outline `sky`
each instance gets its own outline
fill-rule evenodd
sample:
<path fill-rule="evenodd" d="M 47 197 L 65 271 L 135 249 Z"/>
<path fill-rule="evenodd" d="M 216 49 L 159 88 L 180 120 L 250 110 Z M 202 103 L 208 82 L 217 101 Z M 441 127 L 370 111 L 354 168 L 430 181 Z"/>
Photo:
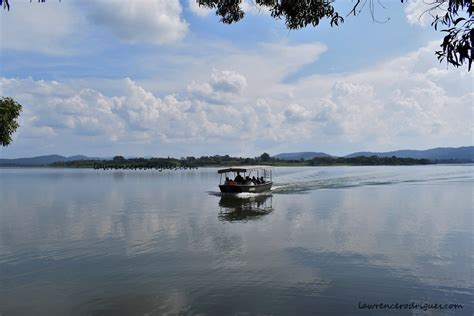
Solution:
<path fill-rule="evenodd" d="M 1 158 L 27 157 L 50 154 L 109 157 L 114 155 L 176 157 L 209 155 L 258 156 L 265 152 L 274 155 L 282 152 L 315 151 L 341 156 L 357 151 L 380 151 L 468 146 L 473 145 L 473 78 L 466 68 L 454 68 L 438 62 L 434 54 L 439 47 L 443 34 L 432 29 L 429 14 L 420 16 L 427 7 L 423 0 L 411 0 L 404 4 L 399 1 L 382 1 L 375 9 L 375 23 L 367 7 L 357 17 L 347 16 L 343 25 L 332 27 L 324 19 L 319 26 L 289 31 L 283 21 L 273 19 L 267 11 L 246 0 L 242 5 L 247 14 L 242 21 L 231 25 L 222 24 L 214 12 L 198 6 L 194 0 L 142 0 L 48 1 L 42 4 L 25 0 L 11 1 L 11 10 L 0 10 L 0 95 L 12 97 L 24 106 L 11 146 L 0 148 Z M 340 0 L 334 3 L 337 12 L 346 17 L 353 2 Z"/>

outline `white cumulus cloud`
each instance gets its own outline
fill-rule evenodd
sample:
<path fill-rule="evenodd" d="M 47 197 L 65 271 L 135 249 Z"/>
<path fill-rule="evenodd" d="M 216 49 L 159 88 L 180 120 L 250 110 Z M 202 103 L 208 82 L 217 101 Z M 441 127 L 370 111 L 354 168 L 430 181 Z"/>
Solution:
<path fill-rule="evenodd" d="M 212 73 L 210 82 L 198 83 L 194 81 L 189 84 L 187 88 L 188 92 L 195 97 L 213 103 L 217 103 L 233 101 L 232 98 L 235 98 L 241 94 L 247 85 L 247 82 L 244 76 L 234 71 L 225 70 L 221 71 L 214 70 Z"/>
<path fill-rule="evenodd" d="M 182 8 L 179 1 L 159 0 L 135 1 L 107 0 L 98 0 L 90 2 L 91 9 L 89 16 L 92 21 L 96 24 L 105 27 L 116 36 L 125 41 L 130 43 L 145 42 L 156 44 L 160 44 L 178 41 L 182 39 L 186 34 L 188 30 L 188 25 L 182 17 Z"/>
<path fill-rule="evenodd" d="M 0 23 L 0 49 L 5 50 L 30 51 L 48 54 L 57 55 L 68 53 L 72 50 L 72 45 L 64 45 L 65 41 L 71 44 L 71 40 L 70 36 L 75 32 L 74 28 L 77 23 L 77 19 L 74 13 L 74 9 L 71 4 L 65 3 L 59 3 L 52 1 L 46 5 L 34 3 L 14 1 L 11 5 L 11 10 L 7 11 L 2 8 Z"/>
<path fill-rule="evenodd" d="M 316 58 L 325 48 L 317 45 L 288 47 L 266 46 L 273 54 L 259 56 L 253 52 L 238 52 L 216 62 L 217 67 L 206 74 L 189 72 L 190 78 L 173 91 L 154 93 L 141 83 L 128 78 L 117 81 L 115 92 L 109 93 L 98 83 L 93 88 L 72 81 L 62 82 L 12 78 L 0 78 L 0 93 L 16 99 L 25 106 L 13 146 L 41 146 L 37 139 L 46 140 L 48 144 L 79 143 L 115 144 L 119 146 L 147 143 L 146 148 L 161 148 L 165 145 L 186 147 L 185 154 L 194 154 L 197 150 L 214 153 L 216 148 L 222 148 L 232 154 L 250 154 L 267 150 L 295 150 L 300 147 L 318 151 L 321 147 L 389 150 L 403 148 L 426 148 L 440 146 L 460 146 L 472 143 L 473 124 L 472 119 L 472 75 L 465 70 L 443 68 L 433 57 L 435 42 L 413 52 L 371 68 L 349 73 L 307 76 L 291 83 L 282 82 L 283 78 Z M 293 60 L 298 55 L 299 63 Z"/>

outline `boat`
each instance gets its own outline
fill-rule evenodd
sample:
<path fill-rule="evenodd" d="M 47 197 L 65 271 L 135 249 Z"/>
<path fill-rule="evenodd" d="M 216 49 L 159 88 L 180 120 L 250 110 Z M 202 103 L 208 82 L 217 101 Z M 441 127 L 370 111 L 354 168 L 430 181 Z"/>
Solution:
<path fill-rule="evenodd" d="M 245 166 L 231 167 L 217 170 L 220 175 L 220 182 L 219 187 L 221 192 L 226 193 L 241 193 L 246 192 L 255 193 L 267 191 L 271 189 L 273 183 L 272 180 L 272 167 L 270 166 L 256 165 L 258 166 Z"/>

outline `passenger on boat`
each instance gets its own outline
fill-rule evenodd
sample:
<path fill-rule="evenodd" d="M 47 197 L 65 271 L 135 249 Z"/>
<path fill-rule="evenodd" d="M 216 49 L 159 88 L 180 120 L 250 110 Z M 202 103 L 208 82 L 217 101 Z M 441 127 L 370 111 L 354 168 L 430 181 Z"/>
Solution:
<path fill-rule="evenodd" d="M 240 173 L 237 173 L 237 176 L 236 176 L 234 181 L 238 183 L 240 183 L 244 182 L 244 180 L 242 176 L 241 177 Z"/>
<path fill-rule="evenodd" d="M 226 177 L 225 183 L 223 184 L 228 185 L 235 185 L 235 182 L 234 181 L 229 179 L 229 177 Z"/>
<path fill-rule="evenodd" d="M 263 184 L 265 183 L 265 181 L 262 175 L 260 178 L 260 183 Z"/>
<path fill-rule="evenodd" d="M 252 180 L 251 180 L 250 176 L 246 176 L 246 177 L 245 181 L 247 185 L 249 185 L 253 184 Z"/>
<path fill-rule="evenodd" d="M 251 180 L 253 183 L 254 184 L 258 184 L 258 181 L 255 177 L 254 175 Z"/>

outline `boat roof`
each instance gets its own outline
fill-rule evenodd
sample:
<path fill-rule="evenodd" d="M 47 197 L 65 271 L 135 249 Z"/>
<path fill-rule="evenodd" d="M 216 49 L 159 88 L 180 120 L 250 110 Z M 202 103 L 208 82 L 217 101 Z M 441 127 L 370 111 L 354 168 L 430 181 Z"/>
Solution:
<path fill-rule="evenodd" d="M 230 167 L 223 169 L 219 169 L 218 172 L 219 174 L 223 173 L 232 172 L 244 172 L 242 173 L 249 172 L 259 170 L 268 170 L 272 169 L 272 166 L 262 165 L 256 165 L 254 166 L 240 166 Z"/>

